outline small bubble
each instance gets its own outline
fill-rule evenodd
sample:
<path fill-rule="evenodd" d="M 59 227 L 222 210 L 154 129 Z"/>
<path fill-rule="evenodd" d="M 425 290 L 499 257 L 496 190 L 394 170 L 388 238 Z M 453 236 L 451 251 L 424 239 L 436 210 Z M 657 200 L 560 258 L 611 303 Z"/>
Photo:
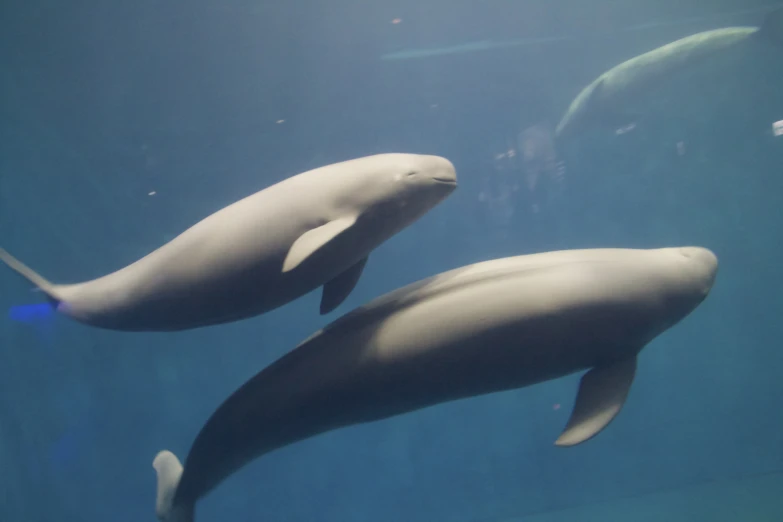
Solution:
<path fill-rule="evenodd" d="M 679 141 L 677 144 L 677 152 L 679 156 L 683 156 L 686 153 L 685 144 L 683 141 Z"/>
<path fill-rule="evenodd" d="M 148 193 L 148 196 L 153 196 L 157 194 L 157 192 L 153 190 Z"/>
<path fill-rule="evenodd" d="M 401 23 L 402 21 L 402 19 L 400 18 L 394 18 L 391 22 L 392 24 L 396 25 Z"/>
<path fill-rule="evenodd" d="M 559 403 L 555 403 L 553 406 L 553 410 L 557 411 L 558 410 L 561 408 L 561 404 Z"/>

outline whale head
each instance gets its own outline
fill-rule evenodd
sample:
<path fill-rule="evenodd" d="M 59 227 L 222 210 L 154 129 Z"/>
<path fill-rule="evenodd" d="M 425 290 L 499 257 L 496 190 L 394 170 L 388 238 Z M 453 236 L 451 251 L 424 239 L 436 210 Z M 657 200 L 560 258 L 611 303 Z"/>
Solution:
<path fill-rule="evenodd" d="M 655 249 L 647 251 L 647 261 L 641 263 L 639 271 L 631 271 L 623 284 L 635 295 L 634 301 L 638 306 L 636 317 L 647 317 L 642 322 L 647 333 L 641 336 L 648 341 L 680 322 L 692 312 L 706 299 L 714 284 L 718 268 L 717 256 L 707 248 L 692 246 Z"/>
<path fill-rule="evenodd" d="M 661 301 L 668 311 L 668 323 L 675 324 L 689 314 L 705 300 L 714 285 L 718 267 L 717 256 L 707 248 L 691 246 L 660 249 L 658 252 L 662 259 L 661 267 L 662 271 L 658 273 L 659 294 Z"/>
<path fill-rule="evenodd" d="M 578 349 L 580 357 L 585 357 L 587 367 L 597 366 L 607 361 L 624 359 L 639 352 L 657 337 L 683 320 L 707 298 L 715 282 L 718 266 L 716 255 L 706 248 L 690 246 L 650 249 L 594 249 L 554 252 L 544 255 L 536 263 L 532 257 L 524 263 L 519 276 L 534 279 L 523 298 L 510 297 L 513 306 L 522 306 L 524 310 L 534 305 L 554 317 L 566 317 L 570 331 L 586 333 L 590 350 Z M 513 292 L 513 285 L 508 285 L 509 292 Z M 537 300 L 529 301 L 535 295 Z"/>
<path fill-rule="evenodd" d="M 701 247 L 681 247 L 672 249 L 674 255 L 678 255 L 682 257 L 686 266 L 686 270 L 687 278 L 683 288 L 685 293 L 692 297 L 695 302 L 694 307 L 701 303 L 707 296 L 714 284 L 718 268 L 718 261 L 716 256 L 711 250 Z"/>
<path fill-rule="evenodd" d="M 448 159 L 439 156 L 414 154 L 390 153 L 366 157 L 350 161 L 352 168 L 345 171 L 351 174 L 345 178 L 345 183 L 351 185 L 350 190 L 345 190 L 340 205 L 354 208 L 361 216 L 378 220 L 386 220 L 396 228 L 410 224 L 449 196 L 457 188 L 457 178 L 454 166 Z"/>

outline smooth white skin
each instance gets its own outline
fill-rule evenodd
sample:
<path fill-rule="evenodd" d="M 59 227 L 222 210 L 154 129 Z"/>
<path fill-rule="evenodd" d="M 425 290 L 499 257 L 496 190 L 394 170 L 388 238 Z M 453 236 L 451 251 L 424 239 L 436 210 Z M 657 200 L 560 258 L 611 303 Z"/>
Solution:
<path fill-rule="evenodd" d="M 44 281 L 42 289 L 54 298 L 60 312 L 83 323 L 110 329 L 134 331 L 172 331 L 206 326 L 251 317 L 278 307 L 328 282 L 367 256 L 377 246 L 416 220 L 449 195 L 456 188 L 456 175 L 452 164 L 442 157 L 410 154 L 381 154 L 329 165 L 294 176 L 223 208 L 199 222 L 163 246 L 121 270 L 88 282 L 70 285 L 51 285 Z M 346 216 L 356 218 L 355 223 L 291 271 L 283 271 L 283 263 L 293 244 L 305 233 Z M 19 271 L 19 263 L 6 254 L 4 260 Z M 25 275 L 38 285 L 40 277 L 29 272 Z"/>
<path fill-rule="evenodd" d="M 376 299 L 333 322 L 248 381 L 220 406 L 199 433 L 187 458 L 180 482 L 178 463 L 170 452 L 160 452 L 155 466 L 177 475 L 161 488 L 171 508 L 160 513 L 192 513 L 194 503 L 243 466 L 267 452 L 332 429 L 377 420 L 452 400 L 525 386 L 634 357 L 652 339 L 684 318 L 704 300 L 713 285 L 718 263 L 713 253 L 698 246 L 649 250 L 607 249 L 562 251 L 500 259 L 462 267 L 413 284 Z"/>

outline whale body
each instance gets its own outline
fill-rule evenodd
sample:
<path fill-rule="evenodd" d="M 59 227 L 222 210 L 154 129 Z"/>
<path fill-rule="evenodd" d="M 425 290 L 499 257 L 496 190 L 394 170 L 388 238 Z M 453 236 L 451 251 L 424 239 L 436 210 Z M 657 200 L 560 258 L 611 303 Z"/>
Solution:
<path fill-rule="evenodd" d="M 293 176 L 211 214 L 150 254 L 113 273 L 83 283 L 63 285 L 51 283 L 0 248 L 0 259 L 43 291 L 57 311 L 79 322 L 107 329 L 130 331 L 176 331 L 230 322 L 255 316 L 283 305 L 323 285 L 321 313 L 326 314 L 342 303 L 357 283 L 371 251 L 399 231 L 407 227 L 452 193 L 457 183 L 454 167 L 445 157 L 409 154 L 380 154 L 328 165 Z"/>
<path fill-rule="evenodd" d="M 663 82 L 680 72 L 737 47 L 744 45 L 770 44 L 783 49 L 783 7 L 768 13 L 760 27 L 729 27 L 701 32 L 672 42 L 632 58 L 606 71 L 578 93 L 556 127 L 555 133 L 558 138 L 570 137 L 593 124 L 616 126 L 628 124 L 634 115 L 634 108 L 640 99 Z"/>
<path fill-rule="evenodd" d="M 254 459 L 273 450 L 334 429 L 382 419 L 461 398 L 520 388 L 585 370 L 569 421 L 555 444 L 572 447 L 591 438 L 607 426 L 621 409 L 633 381 L 638 352 L 657 336 L 690 314 L 709 294 L 717 273 L 717 257 L 704 247 L 645 249 L 599 249 L 560 251 L 492 260 L 455 269 L 407 286 L 380 297 L 334 321 L 246 382 L 214 412 L 196 437 L 183 467 L 173 452 L 162 450 L 152 462 L 158 476 L 157 517 L 164 522 L 192 522 L 195 502 Z"/>

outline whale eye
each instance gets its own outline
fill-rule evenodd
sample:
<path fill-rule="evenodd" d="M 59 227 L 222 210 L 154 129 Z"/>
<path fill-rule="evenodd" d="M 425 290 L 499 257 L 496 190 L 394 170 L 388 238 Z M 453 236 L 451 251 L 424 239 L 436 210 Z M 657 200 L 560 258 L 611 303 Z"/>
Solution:
<path fill-rule="evenodd" d="M 409 178 L 415 176 L 417 173 L 417 171 L 411 171 L 407 173 L 406 176 L 407 177 Z"/>

